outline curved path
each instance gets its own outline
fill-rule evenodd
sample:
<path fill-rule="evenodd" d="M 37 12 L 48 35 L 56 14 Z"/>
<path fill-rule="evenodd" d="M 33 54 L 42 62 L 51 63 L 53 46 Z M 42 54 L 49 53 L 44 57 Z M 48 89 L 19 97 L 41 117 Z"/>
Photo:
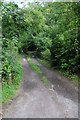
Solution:
<path fill-rule="evenodd" d="M 42 70 L 44 75 L 48 78 L 50 82 L 46 86 L 41 80 L 42 76 L 39 75 L 34 72 L 29 65 L 27 60 L 24 58 L 22 59 L 23 73 L 23 80 L 20 88 L 18 92 L 18 96 L 12 101 L 10 105 L 8 105 L 3 109 L 4 111 L 3 118 L 77 118 L 78 116 L 78 90 L 76 86 L 75 86 L 71 83 L 63 78 L 58 74 L 50 70 L 43 66 L 34 59 L 33 60 Z"/>

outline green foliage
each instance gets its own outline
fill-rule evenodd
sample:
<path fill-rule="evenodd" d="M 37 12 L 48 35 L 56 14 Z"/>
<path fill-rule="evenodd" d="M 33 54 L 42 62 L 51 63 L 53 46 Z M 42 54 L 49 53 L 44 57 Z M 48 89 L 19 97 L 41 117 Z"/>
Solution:
<path fill-rule="evenodd" d="M 16 61 L 18 61 L 17 64 L 18 73 L 16 73 L 16 76 L 15 74 L 13 81 L 12 79 L 12 83 L 7 82 L 9 83 L 3 81 L 2 84 L 2 103 L 6 103 L 11 99 L 13 98 L 16 93 L 16 92 L 20 85 L 20 82 L 22 78 L 22 67 L 19 61 L 20 59 L 20 58 Z M 6 80 L 5 79 L 5 81 L 6 81 Z"/>
<path fill-rule="evenodd" d="M 48 79 L 44 76 L 43 75 L 42 80 L 46 85 L 48 83 Z"/>
<path fill-rule="evenodd" d="M 43 58 L 51 61 L 53 67 L 67 71 L 71 74 L 77 73 L 80 69 L 80 39 L 79 41 L 80 36 L 79 21 L 80 11 L 79 6 L 80 8 L 80 3 L 72 2 L 64 3 L 66 2 L 59 2 L 61 3 L 56 2 L 52 3 L 48 2 L 49 3 L 43 3 L 43 5 L 39 4 L 40 3 L 29 4 L 28 7 L 24 7 L 20 10 L 17 4 L 11 2 L 7 4 L 3 2 L 1 5 L 2 11 L 2 19 L 3 37 L 2 35 L 3 40 L 2 65 L 2 77 L 3 81 L 8 81 L 10 72 L 11 72 L 13 76 L 15 72 L 18 73 L 18 70 L 16 66 L 17 53 L 19 52 L 23 52 L 27 54 L 31 52 L 35 55 L 39 57 L 43 57 Z"/>
<path fill-rule="evenodd" d="M 46 51 L 41 52 L 41 57 L 47 60 L 51 60 L 50 59 L 51 54 L 49 49 L 44 50 Z"/>
<path fill-rule="evenodd" d="M 12 84 L 7 84 L 6 81 L 2 87 L 2 103 L 6 103 L 8 100 L 14 96 L 15 92 L 14 88 Z"/>
<path fill-rule="evenodd" d="M 20 12 L 18 8 L 18 5 L 15 4 L 10 2 L 11 3 L 7 4 L 3 2 L 1 6 L 2 8 L 2 29 L 3 27 L 2 31 L 3 35 L 2 33 L 2 42 L 3 40 L 2 49 L 2 102 L 4 103 L 8 102 L 8 100 L 12 98 L 16 93 L 16 90 L 19 86 L 22 74 L 22 68 L 20 62 L 19 64 L 20 59 L 18 59 L 18 47 L 19 35 L 21 31 L 20 30 L 22 26 L 21 24 L 21 20 L 22 22 Z M 10 78 L 9 74 L 11 73 L 12 82 L 10 85 L 9 80 L 9 76 Z"/>
<path fill-rule="evenodd" d="M 76 3 L 59 3 L 61 4 L 55 3 L 54 5 L 50 5 L 51 12 L 53 12 L 53 16 L 51 20 L 49 22 L 49 26 L 51 23 L 52 27 L 51 25 L 52 33 L 50 35 L 52 38 L 52 46 L 50 50 L 51 52 L 51 57 L 52 65 L 67 71 L 67 69 L 70 73 L 74 73 L 77 72 L 80 68 L 79 60 L 80 56 L 80 54 L 79 39 L 77 39 L 78 33 L 78 23 L 79 19 L 78 14 L 76 14 L 74 13 L 78 11 L 77 10 L 78 4 Z M 53 20 L 54 17 L 54 19 L 53 26 L 51 21 Z M 53 9 L 51 9 L 51 6 L 53 6 Z M 74 12 L 75 5 L 76 7 L 75 11 Z M 51 15 L 51 14 L 52 13 L 48 14 Z M 57 27 L 54 27 L 55 26 Z"/>
<path fill-rule="evenodd" d="M 35 64 L 29 56 L 27 58 L 30 65 L 33 70 L 37 73 L 42 74 L 42 72 L 40 68 Z"/>
<path fill-rule="evenodd" d="M 48 52 L 51 46 L 52 42 L 52 41 L 48 36 L 47 38 L 44 34 L 43 36 L 44 33 L 43 32 L 37 35 L 38 36 L 33 37 L 34 41 L 34 43 L 36 47 L 37 56 L 41 56 L 42 53 L 41 52 L 47 51 L 48 49 Z"/>
<path fill-rule="evenodd" d="M 2 58 L 2 75 L 3 79 L 8 80 L 9 78 L 10 71 L 13 75 L 15 71 L 18 72 L 17 69 L 16 65 L 17 55 L 17 48 L 14 43 L 15 42 L 8 40 L 10 39 L 3 38 L 3 45 Z M 7 41 L 7 42 L 6 43 L 6 41 Z"/>
<path fill-rule="evenodd" d="M 78 82 L 80 87 L 80 78 L 76 75 L 71 75 L 70 79 L 73 81 L 75 81 L 77 84 L 78 86 Z"/>
<path fill-rule="evenodd" d="M 12 75 L 13 76 L 16 76 L 15 75 L 16 72 L 18 75 L 18 68 L 17 64 L 18 54 L 18 42 L 19 38 L 18 40 L 19 36 L 18 38 L 20 31 L 21 25 L 19 23 L 21 20 L 21 16 L 19 16 L 20 12 L 18 10 L 18 6 L 15 4 L 10 2 L 9 4 L 3 3 L 2 4 L 2 22 L 3 20 L 2 25 L 3 30 L 2 33 L 3 33 L 2 38 L 3 43 L 2 46 L 2 81 L 8 82 L 9 78 L 10 71 Z M 14 79 L 12 78 L 14 77 L 11 78 Z"/>

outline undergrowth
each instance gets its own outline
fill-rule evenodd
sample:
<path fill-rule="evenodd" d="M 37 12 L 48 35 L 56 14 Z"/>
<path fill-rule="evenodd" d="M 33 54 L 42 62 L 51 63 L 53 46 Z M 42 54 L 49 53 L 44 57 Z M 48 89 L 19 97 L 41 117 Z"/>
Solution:
<path fill-rule="evenodd" d="M 3 104 L 6 103 L 13 98 L 16 94 L 17 90 L 19 87 L 21 82 L 22 76 L 22 67 L 20 62 L 21 58 L 21 55 L 18 56 L 17 65 L 18 73 L 15 73 L 15 74 L 14 78 L 10 84 L 9 80 L 8 82 L 2 82 L 2 102 Z"/>
<path fill-rule="evenodd" d="M 58 70 L 58 72 L 68 78 L 70 78 L 68 79 L 74 82 L 74 83 L 80 86 L 80 79 L 77 74 L 69 74 L 69 72 L 67 71 Z"/>
<path fill-rule="evenodd" d="M 68 70 L 67 72 L 62 70 L 58 70 L 56 69 L 58 72 L 68 78 L 76 84 L 80 86 L 80 79 L 77 74 L 69 74 Z M 46 60 L 38 58 L 36 59 L 43 65 L 49 68 L 52 68 L 50 62 Z"/>

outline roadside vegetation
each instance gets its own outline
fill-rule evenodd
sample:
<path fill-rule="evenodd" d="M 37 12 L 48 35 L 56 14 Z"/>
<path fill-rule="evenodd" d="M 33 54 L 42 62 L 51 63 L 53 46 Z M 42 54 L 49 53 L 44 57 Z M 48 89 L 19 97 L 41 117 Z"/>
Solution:
<path fill-rule="evenodd" d="M 69 74 L 68 72 L 60 70 L 58 70 L 58 72 L 66 77 L 70 80 L 72 81 L 80 87 L 80 77 L 76 74 Z"/>
<path fill-rule="evenodd" d="M 44 76 L 43 75 L 42 80 L 46 85 L 48 83 L 48 79 Z"/>
<path fill-rule="evenodd" d="M 22 67 L 20 62 L 21 58 L 20 54 L 19 56 L 18 54 L 17 65 L 16 63 L 17 70 L 17 74 L 16 72 L 13 79 L 12 77 L 12 81 L 10 84 L 9 79 L 7 81 L 3 80 L 5 81 L 2 81 L 2 102 L 3 104 L 6 103 L 13 98 L 16 94 L 17 90 L 19 87 L 21 82 L 22 76 Z"/>
<path fill-rule="evenodd" d="M 42 72 L 40 68 L 35 64 L 29 56 L 28 55 L 27 59 L 32 69 L 37 73 L 42 74 Z"/>
<path fill-rule="evenodd" d="M 7 3 L 4 1 L 5 2 L 1 2 L 2 16 L 2 37 L 3 45 L 1 42 L 0 44 L 2 44 L 2 57 L 1 55 L 2 63 L 2 69 L 0 73 L 2 73 L 3 96 L 3 103 L 5 100 L 5 96 L 4 98 L 5 95 L 7 100 L 9 97 L 10 99 L 9 94 L 13 94 L 16 92 L 13 92 L 14 86 L 10 88 L 12 88 L 12 92 L 10 91 L 12 93 L 9 93 L 10 86 L 12 86 L 12 83 L 8 83 L 10 72 L 13 81 L 15 85 L 16 83 L 15 75 L 16 76 L 20 75 L 21 76 L 19 72 L 20 67 L 18 64 L 18 54 L 27 54 L 31 51 L 36 58 L 41 58 L 39 59 L 38 59 L 42 64 L 53 67 L 58 70 L 63 71 L 65 72 L 63 73 L 68 73 L 67 76 L 71 76 L 72 81 L 78 81 L 77 73 L 79 73 L 80 69 L 80 39 L 79 41 L 80 35 L 79 23 L 80 17 L 80 11 L 79 6 L 80 8 L 80 3 L 78 2 L 70 2 L 66 3 L 60 2 L 61 3 L 56 2 L 52 3 L 53 2 L 43 3 L 33 3 L 35 4 L 30 3 L 29 2 L 28 7 L 24 7 L 20 9 L 17 4 L 13 3 L 14 2 Z M 41 73 L 40 69 L 35 65 L 34 64 L 30 58 L 28 58 L 28 60 L 33 69 L 37 72 Z M 44 61 L 40 59 L 44 59 Z"/>
<path fill-rule="evenodd" d="M 44 59 L 37 58 L 37 59 L 40 63 L 46 67 L 50 68 L 51 69 L 57 70 L 57 72 L 58 72 L 69 79 L 75 83 L 80 86 L 80 77 L 76 74 L 69 74 L 69 72 L 61 69 L 56 69 L 55 67 L 51 66 L 51 62 Z"/>
<path fill-rule="evenodd" d="M 46 67 L 51 68 L 51 64 L 50 61 L 43 59 L 37 58 L 37 59 L 40 63 Z"/>

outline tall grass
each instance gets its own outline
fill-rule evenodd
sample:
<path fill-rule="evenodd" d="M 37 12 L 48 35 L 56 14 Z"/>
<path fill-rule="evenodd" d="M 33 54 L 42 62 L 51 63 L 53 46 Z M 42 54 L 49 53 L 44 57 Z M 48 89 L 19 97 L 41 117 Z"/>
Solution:
<path fill-rule="evenodd" d="M 6 103 L 13 98 L 16 94 L 17 90 L 19 87 L 21 82 L 22 76 L 22 67 L 20 62 L 21 58 L 21 55 L 18 55 L 17 65 L 18 73 L 15 73 L 14 79 L 13 79 L 11 83 L 7 82 L 9 83 L 5 82 L 3 82 L 2 85 L 2 102 L 3 104 Z"/>

